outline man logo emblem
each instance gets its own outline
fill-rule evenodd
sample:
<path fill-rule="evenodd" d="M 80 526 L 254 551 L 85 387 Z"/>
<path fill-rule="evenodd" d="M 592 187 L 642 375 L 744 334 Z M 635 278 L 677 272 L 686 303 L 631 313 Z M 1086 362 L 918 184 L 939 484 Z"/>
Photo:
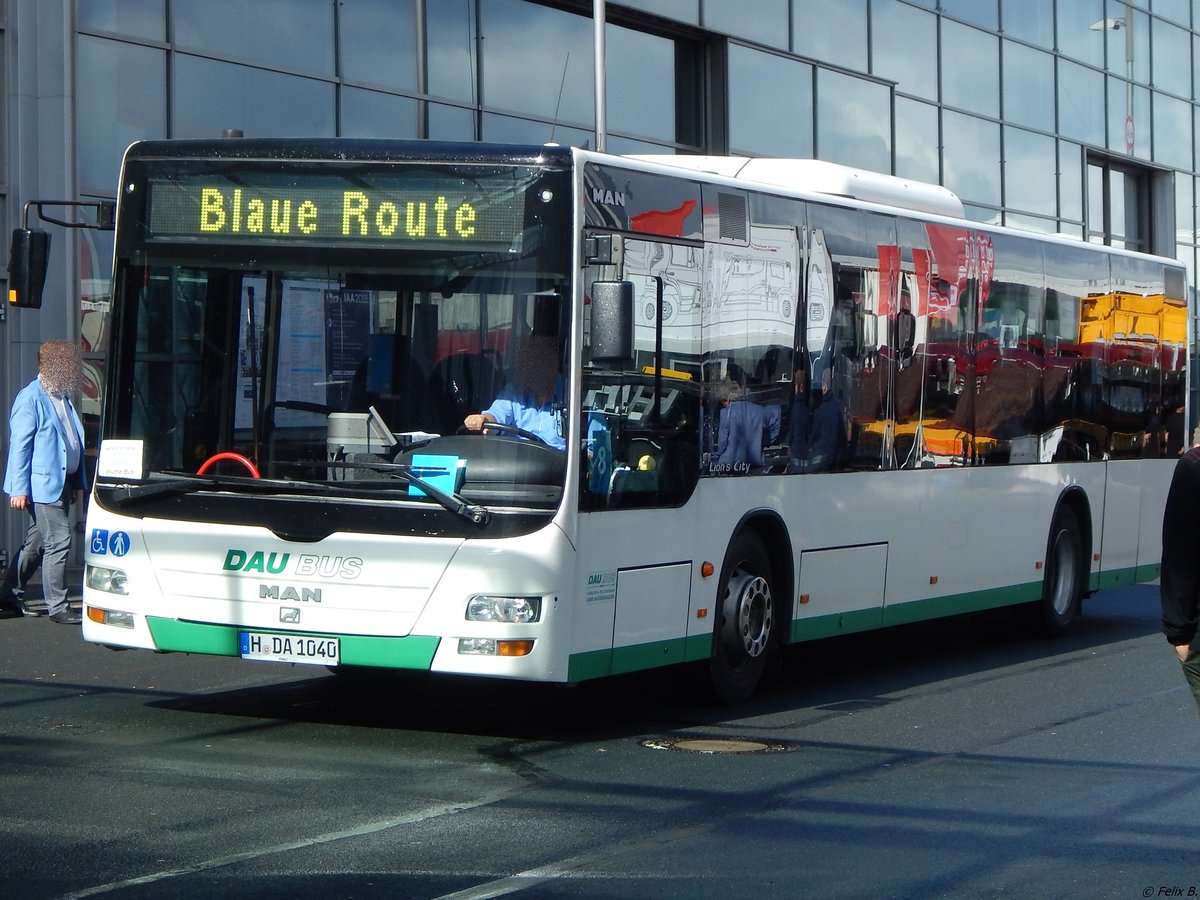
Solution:
<path fill-rule="evenodd" d="M 279 622 L 289 624 L 299 624 L 300 620 L 300 609 L 296 608 L 282 607 L 279 613 Z"/>

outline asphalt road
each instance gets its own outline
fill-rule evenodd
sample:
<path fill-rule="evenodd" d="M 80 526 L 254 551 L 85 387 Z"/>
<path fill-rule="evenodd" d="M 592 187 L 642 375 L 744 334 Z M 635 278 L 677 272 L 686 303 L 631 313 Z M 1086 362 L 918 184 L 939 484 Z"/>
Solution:
<path fill-rule="evenodd" d="M 733 710 L 708 704 L 692 670 L 620 678 L 575 689 L 417 677 L 346 681 L 320 669 L 106 649 L 81 643 L 77 629 L 40 619 L 0 620 L 0 897 L 458 897 L 713 898 L 1136 897 L 1200 896 L 1200 717 L 1158 626 L 1156 587 L 1139 587 L 1098 594 L 1067 639 L 1031 639 L 1004 616 L 961 618 L 795 648 L 780 673 L 747 705 Z"/>

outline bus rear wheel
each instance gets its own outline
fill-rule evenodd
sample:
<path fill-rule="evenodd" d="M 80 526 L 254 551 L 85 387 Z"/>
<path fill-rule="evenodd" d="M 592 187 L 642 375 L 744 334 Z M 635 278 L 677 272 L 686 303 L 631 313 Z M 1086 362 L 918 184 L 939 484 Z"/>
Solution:
<path fill-rule="evenodd" d="M 1063 635 L 1079 611 L 1083 590 L 1084 567 L 1083 562 L 1083 539 L 1078 517 L 1073 509 L 1064 505 L 1058 509 L 1053 520 L 1047 544 L 1046 561 L 1042 599 L 1031 608 L 1033 624 L 1040 633 L 1048 637 L 1057 637 Z"/>
<path fill-rule="evenodd" d="M 726 704 L 740 703 L 752 694 L 762 675 L 774 641 L 775 607 L 768 556 L 760 541 L 751 535 L 738 535 L 730 547 L 723 567 L 716 607 L 713 648 L 709 663 L 710 680 L 717 699 Z"/>

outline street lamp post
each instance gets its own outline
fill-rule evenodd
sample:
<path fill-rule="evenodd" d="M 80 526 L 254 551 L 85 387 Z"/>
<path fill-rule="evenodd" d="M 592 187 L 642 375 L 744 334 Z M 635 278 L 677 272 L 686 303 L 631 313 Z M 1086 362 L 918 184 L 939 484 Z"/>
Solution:
<path fill-rule="evenodd" d="M 606 9 L 605 0 L 593 0 L 595 77 L 595 130 L 596 150 L 603 153 L 606 149 L 606 101 L 605 78 L 605 31 Z"/>
<path fill-rule="evenodd" d="M 1125 132 L 1127 153 L 1132 154 L 1135 146 L 1135 133 L 1133 111 L 1134 44 L 1133 37 L 1133 21 L 1131 11 L 1126 3 L 1126 13 L 1124 17 L 1107 18 L 1088 26 L 1095 31 L 1124 31 L 1126 75 L 1126 105 Z"/>

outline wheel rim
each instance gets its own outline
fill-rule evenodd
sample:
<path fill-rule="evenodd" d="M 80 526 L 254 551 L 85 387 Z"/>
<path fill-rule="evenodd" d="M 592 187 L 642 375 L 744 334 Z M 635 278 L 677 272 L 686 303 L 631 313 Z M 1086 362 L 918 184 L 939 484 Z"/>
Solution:
<path fill-rule="evenodd" d="M 1055 536 L 1053 551 L 1053 563 L 1055 567 L 1053 590 L 1051 605 L 1055 614 L 1061 617 L 1070 614 L 1074 599 L 1078 568 L 1076 564 L 1076 547 L 1072 536 L 1067 529 L 1060 529 Z"/>
<path fill-rule="evenodd" d="M 730 580 L 730 595 L 734 601 L 732 620 L 735 630 L 737 644 L 733 655 L 746 659 L 755 659 L 762 655 L 766 650 L 773 622 L 770 586 L 764 577 L 739 569 L 735 570 Z"/>

